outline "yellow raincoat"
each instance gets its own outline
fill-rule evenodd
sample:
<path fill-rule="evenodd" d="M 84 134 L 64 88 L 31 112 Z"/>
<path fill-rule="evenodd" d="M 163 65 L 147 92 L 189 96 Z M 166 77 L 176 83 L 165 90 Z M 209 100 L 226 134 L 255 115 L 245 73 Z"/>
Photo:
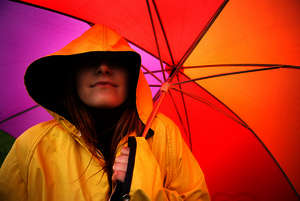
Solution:
<path fill-rule="evenodd" d="M 0 169 L 0 201 L 104 201 L 108 186 L 107 178 L 102 169 L 104 162 L 93 157 L 83 140 L 79 131 L 70 122 L 60 115 L 46 108 L 55 119 L 37 125 L 24 132 L 16 141 Z M 161 201 L 165 200 L 176 201 L 183 200 L 196 201 L 208 201 L 209 197 L 203 174 L 197 162 L 182 138 L 179 130 L 173 122 L 162 114 L 158 114 L 152 123 L 151 128 L 154 134 L 148 138 L 136 137 L 136 151 L 129 196 L 134 200 L 146 201 L 150 200 Z M 101 25 L 95 25 L 81 36 L 53 55 L 67 55 L 93 51 L 132 51 L 124 39 L 110 29 Z M 141 121 L 146 122 L 152 108 L 151 92 L 141 71 L 140 72 L 136 93 L 136 105 Z M 126 142 L 127 138 L 119 143 L 118 152 L 122 146 L 122 142 Z M 135 136 L 134 132 L 129 136 Z"/>

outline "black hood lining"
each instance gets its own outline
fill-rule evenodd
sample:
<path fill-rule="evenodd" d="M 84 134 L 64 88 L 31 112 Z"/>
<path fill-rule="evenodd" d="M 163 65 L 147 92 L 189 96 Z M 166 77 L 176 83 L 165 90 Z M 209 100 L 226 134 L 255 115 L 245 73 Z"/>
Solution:
<path fill-rule="evenodd" d="M 69 76 L 73 76 L 77 68 L 86 65 L 95 65 L 99 64 L 103 61 L 112 61 L 115 63 L 119 63 L 127 69 L 132 80 L 130 80 L 133 84 L 135 88 L 134 90 L 134 96 L 136 100 L 135 94 L 138 80 L 141 62 L 141 58 L 138 53 L 131 51 L 92 51 L 83 53 L 70 55 L 54 55 L 41 58 L 33 62 L 28 68 L 25 74 L 24 79 L 25 85 L 28 92 L 35 102 L 47 109 L 56 113 L 66 118 L 68 117 L 67 112 L 63 105 L 63 101 L 65 94 L 66 86 L 66 81 Z"/>

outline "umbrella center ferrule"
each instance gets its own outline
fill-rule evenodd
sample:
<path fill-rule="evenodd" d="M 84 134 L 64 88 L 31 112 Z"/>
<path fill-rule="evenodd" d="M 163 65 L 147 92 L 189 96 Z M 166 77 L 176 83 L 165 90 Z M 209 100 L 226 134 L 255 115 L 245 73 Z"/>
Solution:
<path fill-rule="evenodd" d="M 164 92 L 168 92 L 168 91 L 170 87 L 170 83 L 168 82 L 164 82 L 166 83 L 163 83 L 160 89 L 160 90 Z"/>

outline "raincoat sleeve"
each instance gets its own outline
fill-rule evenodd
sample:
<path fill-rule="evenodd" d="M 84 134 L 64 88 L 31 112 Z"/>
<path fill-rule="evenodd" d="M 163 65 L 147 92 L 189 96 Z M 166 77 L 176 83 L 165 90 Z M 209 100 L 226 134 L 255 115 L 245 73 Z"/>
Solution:
<path fill-rule="evenodd" d="M 27 200 L 26 195 L 25 175 L 26 169 L 23 162 L 25 160 L 26 156 L 26 152 L 23 151 L 20 145 L 17 140 L 16 140 L 0 169 L 0 200 L 3 201 L 10 201 L 23 200 L 23 201 Z"/>
<path fill-rule="evenodd" d="M 182 138 L 178 127 L 169 119 L 163 116 L 158 116 L 159 120 L 155 129 L 155 133 L 150 143 L 143 138 L 139 137 L 136 138 L 137 143 L 136 148 L 136 152 L 135 163 L 133 172 L 131 193 L 132 200 L 146 200 L 146 196 L 148 200 L 163 201 L 167 200 L 172 201 L 208 201 L 210 200 L 203 173 L 194 157 Z"/>

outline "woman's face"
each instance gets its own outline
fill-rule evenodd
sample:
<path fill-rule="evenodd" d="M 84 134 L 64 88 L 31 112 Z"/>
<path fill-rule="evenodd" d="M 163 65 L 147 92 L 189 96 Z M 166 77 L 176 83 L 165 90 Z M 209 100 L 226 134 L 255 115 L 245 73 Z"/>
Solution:
<path fill-rule="evenodd" d="M 98 108 L 108 109 L 117 107 L 121 105 L 127 98 L 128 90 L 128 74 L 127 70 L 123 67 L 119 66 L 114 66 L 107 64 L 103 63 L 98 66 L 94 67 L 84 67 L 79 70 L 76 75 L 76 84 L 77 92 L 82 102 L 91 107 Z"/>

